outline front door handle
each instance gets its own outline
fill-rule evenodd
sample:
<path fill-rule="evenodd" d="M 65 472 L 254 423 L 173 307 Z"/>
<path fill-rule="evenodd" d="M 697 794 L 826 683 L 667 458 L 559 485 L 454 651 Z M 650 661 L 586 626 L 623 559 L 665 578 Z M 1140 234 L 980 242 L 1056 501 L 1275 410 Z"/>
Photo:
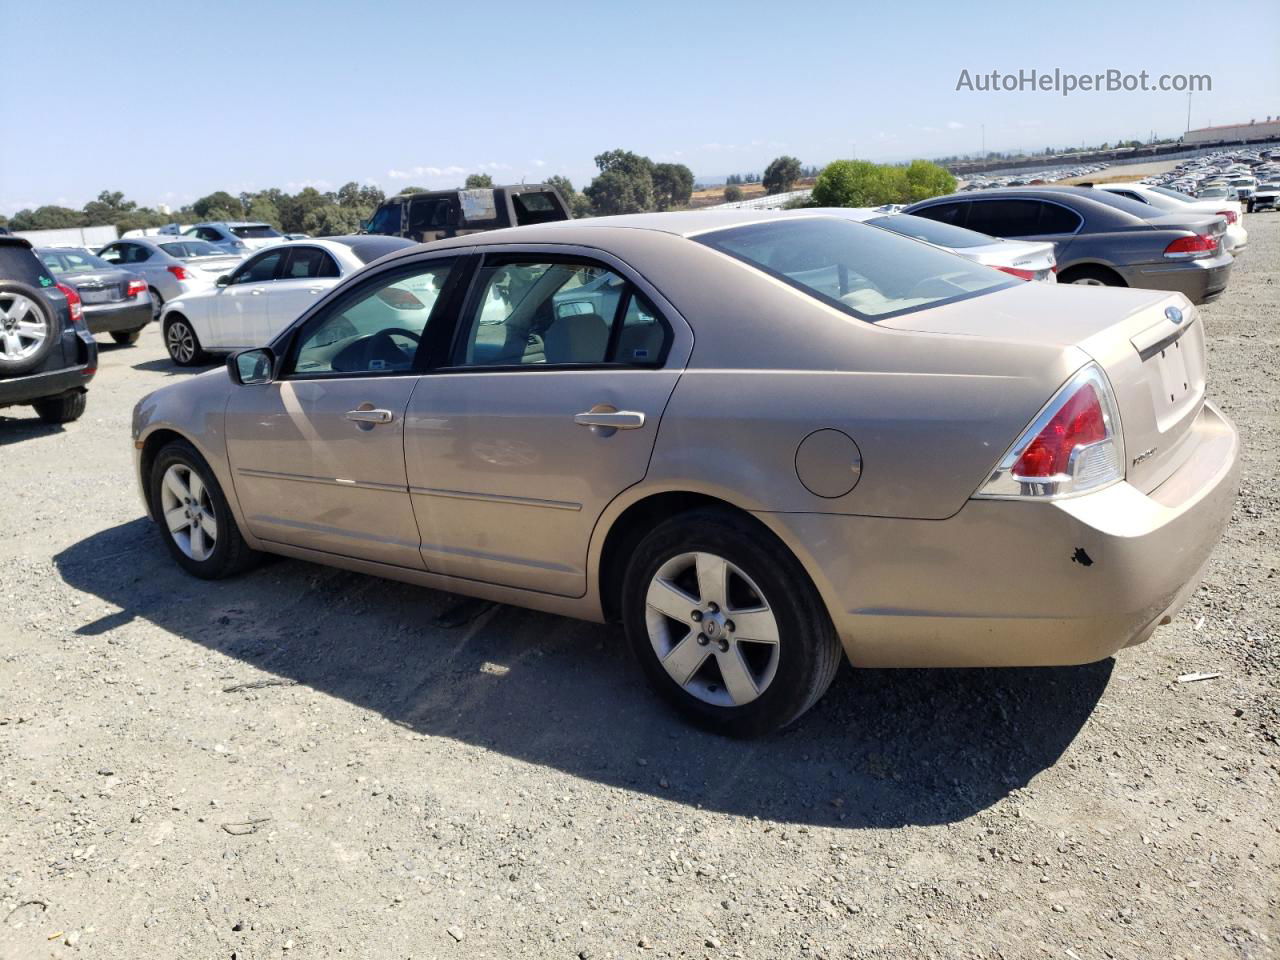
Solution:
<path fill-rule="evenodd" d="M 345 415 L 346 419 L 359 423 L 378 424 L 390 423 L 393 419 L 393 414 L 390 410 L 382 409 L 357 409 L 348 411 Z"/>
<path fill-rule="evenodd" d="M 611 431 L 619 429 L 626 430 L 642 428 L 645 422 L 645 416 L 643 412 L 624 411 L 589 411 L 574 415 L 574 422 L 579 425 L 596 428 L 603 428 Z"/>

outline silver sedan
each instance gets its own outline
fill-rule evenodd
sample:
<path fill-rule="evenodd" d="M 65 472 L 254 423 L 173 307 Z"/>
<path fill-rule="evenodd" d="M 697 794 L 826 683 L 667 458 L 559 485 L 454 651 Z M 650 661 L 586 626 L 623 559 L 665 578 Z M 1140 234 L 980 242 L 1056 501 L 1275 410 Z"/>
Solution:
<path fill-rule="evenodd" d="M 655 689 L 694 720 L 734 735 L 762 734 L 796 719 L 825 692 L 842 657 L 859 667 L 1089 663 L 1144 640 L 1175 615 L 1195 586 L 1232 510 L 1238 471 L 1237 432 L 1206 397 L 1204 329 L 1195 308 L 1179 293 L 1028 283 L 887 230 L 802 211 L 781 215 L 732 211 L 647 215 L 538 225 L 416 246 L 381 259 L 336 286 L 269 345 L 234 354 L 224 369 L 156 390 L 137 405 L 132 429 L 143 500 L 175 561 L 195 576 L 219 579 L 245 569 L 264 551 L 579 618 L 617 622 Z"/>

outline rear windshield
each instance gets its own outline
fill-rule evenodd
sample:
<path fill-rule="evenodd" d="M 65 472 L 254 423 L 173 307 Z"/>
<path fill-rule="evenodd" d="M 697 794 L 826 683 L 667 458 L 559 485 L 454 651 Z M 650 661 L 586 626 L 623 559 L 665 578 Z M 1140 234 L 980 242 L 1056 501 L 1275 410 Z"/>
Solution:
<path fill-rule="evenodd" d="M 51 272 L 55 275 L 85 273 L 115 269 L 112 265 L 85 250 L 77 249 L 54 249 L 47 248 L 37 250 L 37 254 Z"/>
<path fill-rule="evenodd" d="M 198 240 L 166 242 L 159 244 L 160 249 L 171 256 L 182 259 L 206 256 L 227 256 L 224 251 L 209 242 Z"/>
<path fill-rule="evenodd" d="M 238 237 L 243 239 L 278 238 L 283 235 L 265 223 L 260 225 L 254 225 L 236 226 L 230 227 L 231 232 Z"/>
<path fill-rule="evenodd" d="M 909 237 L 929 243 L 950 248 L 961 248 L 987 245 L 994 242 L 992 237 L 978 232 L 918 216 L 903 214 L 872 218 L 866 222 L 874 226 L 881 227 Z"/>
<path fill-rule="evenodd" d="M 0 281 L 7 280 L 15 281 L 39 288 L 53 287 L 55 282 L 44 265 L 31 249 L 24 244 L 8 243 L 0 243 Z"/>
<path fill-rule="evenodd" d="M 958 256 L 887 231 L 842 219 L 808 218 L 754 224 L 700 235 L 694 239 L 771 274 L 819 300 L 862 319 L 873 321 L 1018 285 L 1021 281 Z"/>
<path fill-rule="evenodd" d="M 567 212 L 563 210 L 555 195 L 549 192 L 528 192 L 513 195 L 512 199 L 515 210 L 517 225 L 524 225 L 568 219 Z"/>
<path fill-rule="evenodd" d="M 1184 202 L 1190 203 L 1195 202 L 1194 198 L 1176 190 L 1160 186 L 1151 186 L 1149 189 L 1164 196 L 1169 197 Z"/>

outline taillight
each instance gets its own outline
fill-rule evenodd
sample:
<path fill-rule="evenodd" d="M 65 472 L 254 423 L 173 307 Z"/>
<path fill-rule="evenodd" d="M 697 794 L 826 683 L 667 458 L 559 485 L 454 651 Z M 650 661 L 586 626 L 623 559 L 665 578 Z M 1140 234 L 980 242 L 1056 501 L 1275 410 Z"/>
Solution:
<path fill-rule="evenodd" d="M 83 310 L 81 297 L 75 289 L 62 283 L 56 283 L 57 289 L 67 297 L 72 325 L 78 329 L 84 329 Z"/>
<path fill-rule="evenodd" d="M 126 293 L 126 298 L 133 298 L 145 292 L 147 288 L 144 281 L 135 279 L 128 282 Z"/>
<path fill-rule="evenodd" d="M 171 265 L 166 268 L 177 280 L 186 280 L 191 279 L 191 272 L 185 267 L 178 265 Z"/>
<path fill-rule="evenodd" d="M 1215 235 L 1203 234 L 1175 238 L 1164 250 L 1164 257 L 1174 259 L 1190 259 L 1209 256 L 1218 250 L 1218 239 Z"/>
<path fill-rule="evenodd" d="M 391 286 L 379 291 L 377 296 L 390 306 L 402 310 L 416 310 L 424 308 L 424 303 L 410 292 L 401 288 Z"/>
<path fill-rule="evenodd" d="M 1024 280 L 1029 281 L 1036 279 L 1036 271 L 1022 269 L 1009 266 L 996 266 L 996 269 Z"/>
<path fill-rule="evenodd" d="M 1224 210 L 1218 212 L 1217 215 L 1224 217 L 1229 225 L 1234 225 L 1239 220 L 1236 212 L 1232 210 Z"/>
<path fill-rule="evenodd" d="M 1097 364 L 1089 364 L 1078 372 L 1057 394 L 1010 448 L 976 496 L 984 498 L 1051 498 L 1073 495 L 1095 490 L 1125 478 L 1124 452 L 1117 407 L 1109 382 Z"/>

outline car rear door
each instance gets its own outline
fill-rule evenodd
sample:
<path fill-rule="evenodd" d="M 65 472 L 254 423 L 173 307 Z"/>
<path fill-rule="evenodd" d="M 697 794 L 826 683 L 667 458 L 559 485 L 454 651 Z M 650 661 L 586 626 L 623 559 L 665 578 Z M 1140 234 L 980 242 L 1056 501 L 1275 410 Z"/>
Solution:
<path fill-rule="evenodd" d="M 682 318 L 645 280 L 602 252 L 558 247 L 559 252 L 505 247 L 488 252 L 478 266 L 447 364 L 423 376 L 409 403 L 405 427 L 405 463 L 426 568 L 435 573 L 566 596 L 581 596 L 586 590 L 586 560 L 592 528 L 609 502 L 645 476 L 662 413 L 692 349 L 692 334 Z"/>

